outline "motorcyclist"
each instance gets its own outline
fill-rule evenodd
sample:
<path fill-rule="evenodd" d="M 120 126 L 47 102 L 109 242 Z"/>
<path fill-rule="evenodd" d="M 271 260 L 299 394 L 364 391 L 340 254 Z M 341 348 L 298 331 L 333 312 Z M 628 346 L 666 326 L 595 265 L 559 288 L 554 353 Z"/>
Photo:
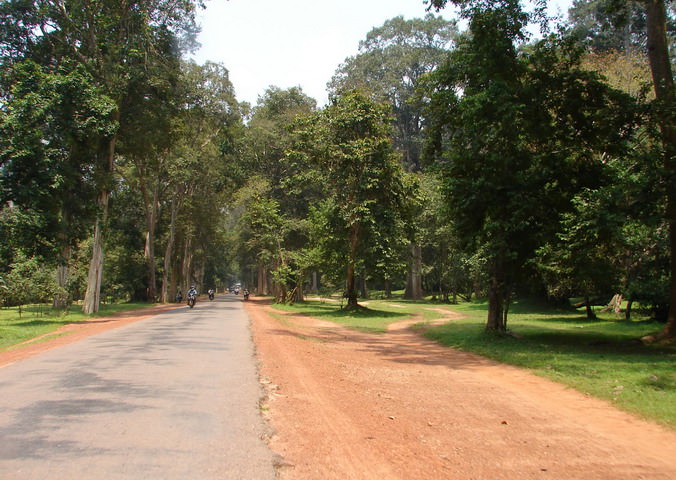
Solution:
<path fill-rule="evenodd" d="M 215 292 L 213 288 L 210 288 L 208 291 L 208 295 L 210 300 L 213 300 Z"/>
<path fill-rule="evenodd" d="M 181 302 L 183 298 L 182 291 L 179 289 L 176 295 L 176 302 L 179 303 Z"/>
<path fill-rule="evenodd" d="M 191 285 L 189 290 L 188 293 L 188 297 L 192 297 L 191 296 L 197 297 L 197 291 L 195 286 L 193 285 Z"/>

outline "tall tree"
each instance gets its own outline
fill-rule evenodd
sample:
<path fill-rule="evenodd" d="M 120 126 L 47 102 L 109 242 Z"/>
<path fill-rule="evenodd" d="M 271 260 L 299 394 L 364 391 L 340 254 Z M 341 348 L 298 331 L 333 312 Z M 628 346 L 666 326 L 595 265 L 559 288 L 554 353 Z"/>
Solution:
<path fill-rule="evenodd" d="M 487 261 L 489 309 L 486 327 L 489 331 L 505 331 L 509 299 L 537 245 L 556 231 L 558 216 L 569 209 L 571 196 L 581 188 L 595 186 L 601 153 L 623 145 L 617 132 L 625 132 L 630 119 L 623 115 L 628 98 L 607 87 L 594 75 L 579 69 L 579 54 L 566 43 L 560 43 L 551 38 L 539 43 L 528 55 L 519 55 L 517 45 L 526 39 L 526 26 L 530 17 L 521 9 L 520 2 L 506 0 L 498 2 L 463 2 L 462 14 L 469 19 L 469 35 L 451 55 L 450 61 L 434 74 L 430 108 L 433 151 L 443 152 L 438 161 L 455 228 L 468 254 L 479 252 Z"/>
<path fill-rule="evenodd" d="M 270 231 L 270 235 L 280 234 L 280 249 L 265 248 L 255 253 L 247 250 L 247 254 L 254 254 L 249 260 L 241 258 L 244 263 L 250 261 L 256 264 L 259 293 L 268 293 L 268 279 L 270 272 L 279 268 L 281 246 L 286 251 L 303 249 L 307 241 L 304 219 L 307 215 L 309 206 L 318 195 L 310 193 L 316 183 L 308 179 L 308 165 L 296 165 L 287 158 L 286 153 L 291 144 L 291 129 L 298 118 L 313 114 L 316 110 L 316 101 L 307 95 L 298 87 L 286 89 L 270 87 L 259 98 L 243 136 L 240 149 L 241 160 L 240 166 L 245 173 L 244 178 L 259 177 L 268 187 L 264 194 L 260 192 L 259 197 L 276 203 L 287 221 L 283 222 L 289 238 L 284 238 L 280 231 Z M 245 181 L 242 193 L 246 198 L 252 182 Z M 281 292 L 275 292 L 278 298 L 286 297 Z M 249 215 L 244 205 L 244 215 Z M 275 289 L 281 285 L 276 282 Z"/>
<path fill-rule="evenodd" d="M 332 96 L 356 88 L 368 92 L 378 100 L 390 103 L 394 114 L 393 136 L 395 148 L 401 152 L 404 168 L 408 171 L 419 171 L 422 167 L 420 160 L 422 140 L 423 115 L 422 104 L 416 94 L 424 75 L 432 71 L 444 60 L 458 33 L 456 23 L 428 13 L 424 19 L 406 20 L 400 16 L 386 21 L 382 26 L 372 29 L 359 45 L 359 54 L 346 59 L 337 70 L 328 86 Z M 422 250 L 418 244 L 412 243 L 409 248 L 410 254 L 405 297 L 417 299 L 422 298 Z"/>
<path fill-rule="evenodd" d="M 432 71 L 444 60 L 458 33 L 455 21 L 450 21 L 429 14 L 423 19 L 406 20 L 401 16 L 388 20 L 380 27 L 372 29 L 359 44 L 359 54 L 347 58 L 339 67 L 328 85 L 330 94 L 337 95 L 344 91 L 356 89 L 371 93 L 379 101 L 388 101 L 392 106 L 394 117 L 394 146 L 403 153 L 404 167 L 411 172 L 421 169 L 420 155 L 422 120 L 422 106 L 416 99 L 416 90 L 423 76 Z"/>
<path fill-rule="evenodd" d="M 0 164 L 2 168 L 0 179 L 0 203 L 5 207 L 11 201 L 14 208 L 33 212 L 42 218 L 42 229 L 35 237 L 54 246 L 55 252 L 26 252 L 30 254 L 40 253 L 57 268 L 62 293 L 68 281 L 69 265 L 74 245 L 85 235 L 86 227 L 93 219 L 91 206 L 95 197 L 95 179 L 91 174 L 100 139 L 114 135 L 118 126 L 111 116 L 115 105 L 102 93 L 84 67 L 66 64 L 55 71 L 40 66 L 31 59 L 12 64 L 3 66 L 2 82 L 6 93 L 0 115 Z M 63 307 L 68 298 L 64 294 L 55 299 L 55 306 Z M 28 241 L 23 248 L 33 243 Z"/>
<path fill-rule="evenodd" d="M 360 267 L 370 255 L 388 253 L 388 239 L 396 229 L 397 219 L 401 217 L 405 202 L 405 192 L 401 166 L 393 150 L 390 135 L 389 106 L 378 104 L 362 93 L 352 92 L 339 96 L 313 119 L 305 124 L 305 130 L 296 133 L 302 138 L 290 156 L 308 157 L 308 163 L 312 163 L 323 180 L 325 199 L 318 207 L 315 223 L 324 234 L 320 237 L 328 257 L 336 259 L 345 271 L 345 289 L 348 309 L 354 309 L 358 307 L 356 278 Z"/>
<path fill-rule="evenodd" d="M 666 18 L 665 2 L 661 0 L 645 0 L 647 20 L 647 48 L 655 93 L 655 116 L 658 121 L 662 139 L 664 164 L 664 179 L 666 187 L 666 217 L 669 227 L 669 238 L 671 258 L 670 265 L 670 305 L 666 327 L 658 337 L 672 340 L 676 335 L 676 182 L 676 107 L 674 83 L 666 31 Z"/>
<path fill-rule="evenodd" d="M 572 34 L 585 43 L 594 51 L 619 51 L 644 50 L 646 43 L 646 18 L 645 9 L 640 1 L 614 0 L 575 0 L 569 10 L 569 20 L 572 26 Z"/>

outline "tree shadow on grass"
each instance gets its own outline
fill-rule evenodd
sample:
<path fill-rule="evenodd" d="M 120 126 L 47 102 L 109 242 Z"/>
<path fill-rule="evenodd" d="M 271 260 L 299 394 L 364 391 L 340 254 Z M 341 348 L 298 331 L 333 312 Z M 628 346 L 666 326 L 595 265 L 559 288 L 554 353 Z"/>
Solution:
<path fill-rule="evenodd" d="M 670 357 L 670 361 L 674 361 L 676 354 L 676 348 L 665 346 L 647 346 L 631 335 L 610 334 L 597 332 L 558 332 L 524 333 L 522 339 L 516 339 L 511 348 L 519 349 L 525 351 L 536 349 L 545 349 L 559 353 L 582 354 L 602 354 L 606 356 L 619 356 L 627 355 L 657 357 Z"/>
<path fill-rule="evenodd" d="M 38 327 L 45 326 L 64 325 L 68 323 L 73 323 L 66 320 L 55 319 L 47 320 L 38 320 L 34 319 L 34 320 L 23 321 L 12 323 L 13 326 L 18 327 Z"/>

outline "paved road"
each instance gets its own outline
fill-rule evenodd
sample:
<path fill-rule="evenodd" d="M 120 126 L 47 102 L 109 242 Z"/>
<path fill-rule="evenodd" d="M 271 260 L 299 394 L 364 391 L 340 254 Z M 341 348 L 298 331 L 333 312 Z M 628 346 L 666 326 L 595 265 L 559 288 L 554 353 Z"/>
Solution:
<path fill-rule="evenodd" d="M 194 309 L 180 308 L 58 348 L 0 369 L 0 480 L 118 479 L 274 479 L 273 454 L 260 438 L 267 432 L 258 408 L 260 393 L 248 320 L 239 297 L 225 295 L 212 302 L 201 300 Z"/>

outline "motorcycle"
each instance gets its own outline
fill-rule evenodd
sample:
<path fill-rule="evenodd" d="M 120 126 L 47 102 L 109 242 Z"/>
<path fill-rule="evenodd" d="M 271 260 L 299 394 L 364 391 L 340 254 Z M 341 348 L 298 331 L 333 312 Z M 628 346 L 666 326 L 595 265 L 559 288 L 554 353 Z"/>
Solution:
<path fill-rule="evenodd" d="M 249 293 L 246 289 L 243 294 L 243 298 L 245 301 L 249 299 Z"/>
<path fill-rule="evenodd" d="M 193 308 L 195 304 L 196 300 L 196 294 L 192 293 L 189 293 L 188 296 L 188 303 L 187 303 L 190 308 Z"/>
<path fill-rule="evenodd" d="M 213 290 L 209 290 L 208 295 L 210 301 L 214 300 L 214 292 Z"/>

